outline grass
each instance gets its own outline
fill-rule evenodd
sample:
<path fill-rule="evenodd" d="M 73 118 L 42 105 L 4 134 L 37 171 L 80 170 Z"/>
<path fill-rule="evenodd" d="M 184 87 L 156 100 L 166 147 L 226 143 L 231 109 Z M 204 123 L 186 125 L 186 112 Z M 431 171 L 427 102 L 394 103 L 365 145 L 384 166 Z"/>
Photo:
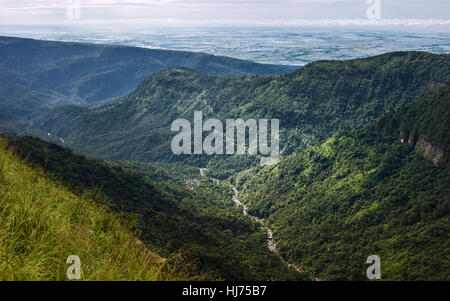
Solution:
<path fill-rule="evenodd" d="M 5 149 L 5 143 L 0 138 L 0 280 L 39 280 L 56 281 L 67 280 L 66 271 L 69 266 L 66 262 L 68 255 L 80 256 L 83 280 L 179 280 L 180 277 L 175 275 L 170 269 L 164 259 L 151 252 L 135 236 L 132 230 L 133 220 L 112 212 L 98 200 L 96 194 L 86 194 L 81 197 L 75 195 L 65 189 L 62 185 L 51 180 L 42 170 L 31 168 Z"/>

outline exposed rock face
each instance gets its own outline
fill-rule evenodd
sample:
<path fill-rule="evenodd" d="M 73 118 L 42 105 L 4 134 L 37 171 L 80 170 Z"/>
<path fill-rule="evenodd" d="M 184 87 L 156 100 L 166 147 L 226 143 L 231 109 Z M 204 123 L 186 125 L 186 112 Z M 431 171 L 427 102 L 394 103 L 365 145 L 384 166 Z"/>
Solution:
<path fill-rule="evenodd" d="M 444 155 L 443 150 L 433 145 L 426 140 L 424 135 L 420 135 L 417 141 L 415 136 L 413 134 L 409 134 L 402 131 L 399 136 L 401 144 L 407 143 L 414 146 L 414 150 L 419 154 L 423 155 L 427 159 L 431 161 L 434 165 L 438 165 L 442 159 Z"/>
<path fill-rule="evenodd" d="M 432 161 L 434 165 L 438 165 L 438 164 L 441 160 L 443 158 L 444 152 L 439 148 L 426 141 L 423 135 L 421 135 L 415 146 L 415 151 L 418 153 L 423 155 L 427 159 Z"/>

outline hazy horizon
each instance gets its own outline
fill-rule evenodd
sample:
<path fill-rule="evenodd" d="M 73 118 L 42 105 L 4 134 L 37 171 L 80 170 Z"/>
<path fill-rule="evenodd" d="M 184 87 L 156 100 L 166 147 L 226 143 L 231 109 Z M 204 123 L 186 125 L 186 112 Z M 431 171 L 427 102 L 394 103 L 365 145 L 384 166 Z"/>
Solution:
<path fill-rule="evenodd" d="M 302 65 L 319 59 L 346 59 L 370 56 L 392 51 L 417 50 L 439 53 L 450 53 L 450 1 L 438 0 L 283 0 L 279 1 L 259 0 L 232 0 L 228 1 L 210 0 L 79 0 L 41 1 L 37 4 L 28 0 L 10 1 L 0 0 L 0 35 L 49 40 L 83 42 L 173 50 L 182 50 L 228 56 L 263 63 Z"/>
<path fill-rule="evenodd" d="M 227 25 L 252 26 L 260 25 L 347 26 L 413 26 L 417 27 L 440 26 L 449 31 L 450 25 L 450 1 L 440 0 L 317 0 L 282 0 L 278 1 L 262 0 L 233 0 L 229 1 L 209 0 L 81 0 L 56 1 L 44 0 L 38 2 L 28 0 L 10 1 L 0 0 L 0 25 L 5 26 L 47 26 L 71 28 L 111 29 L 134 28 L 144 28 L 148 26 L 223 26 Z M 377 7 L 375 13 L 370 15 L 367 10 L 375 5 Z"/>
<path fill-rule="evenodd" d="M 203 28 L 184 28 L 149 29 L 141 32 L 122 32 L 100 31 L 96 32 L 80 31 L 17 31 L 12 36 L 45 40 L 131 46 L 147 48 L 209 53 L 215 55 L 232 57 L 262 63 L 290 65 L 300 66 L 318 60 L 336 59 L 340 60 L 367 57 L 394 51 L 417 50 L 440 54 L 445 53 L 450 53 L 450 33 L 414 32 L 382 30 L 372 31 L 360 29 L 343 28 L 330 30 L 325 28 L 273 27 L 256 28 L 252 27 L 231 28 L 227 27 Z"/>

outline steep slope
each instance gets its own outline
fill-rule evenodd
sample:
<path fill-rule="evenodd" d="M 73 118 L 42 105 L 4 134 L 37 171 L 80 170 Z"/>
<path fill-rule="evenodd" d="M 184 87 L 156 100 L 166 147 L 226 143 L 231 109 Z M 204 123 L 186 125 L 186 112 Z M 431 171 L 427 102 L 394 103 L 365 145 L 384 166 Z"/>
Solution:
<path fill-rule="evenodd" d="M 167 258 L 170 269 L 194 280 L 213 280 L 217 279 L 236 280 L 289 280 L 308 279 L 308 277 L 288 268 L 273 254 L 266 247 L 266 233 L 259 225 L 241 215 L 239 209 L 234 207 L 231 189 L 226 185 L 217 185 L 210 181 L 191 181 L 188 188 L 178 185 L 152 182 L 135 173 L 128 172 L 116 166 L 111 166 L 107 163 L 75 155 L 68 149 L 30 137 L 13 137 L 5 136 L 8 148 L 31 165 L 41 168 L 52 174 L 52 179 L 59 181 L 68 190 L 79 197 L 89 193 L 95 201 L 105 203 L 116 212 L 134 215 L 137 220 L 136 228 L 140 234 L 139 237 L 149 249 Z"/>
<path fill-rule="evenodd" d="M 187 67 L 207 74 L 224 76 L 253 74 L 266 75 L 282 74 L 294 70 L 294 67 L 286 66 L 264 65 L 242 60 L 199 53 L 175 51 L 146 49 L 142 48 L 45 41 L 8 37 L 0 37 L 0 67 L 18 74 L 31 83 L 31 88 L 39 90 L 44 89 L 51 90 L 63 95 L 72 101 L 90 104 L 121 96 L 131 92 L 145 78 L 155 72 L 175 66 Z"/>
<path fill-rule="evenodd" d="M 435 165 L 440 165 L 450 170 L 450 92 L 449 87 L 444 87 L 434 94 L 428 95 L 422 100 L 409 106 L 400 109 L 394 113 L 388 114 L 378 121 L 378 126 L 380 131 L 386 135 L 398 135 L 400 143 L 408 144 L 412 146 L 416 152 L 431 161 Z"/>
<path fill-rule="evenodd" d="M 67 103 L 62 95 L 44 89 L 38 90 L 30 88 L 30 83 L 23 79 L 19 75 L 4 69 L 0 68 L 0 132 L 3 132 L 20 128 L 20 122 L 24 122 L 23 117 L 32 116 L 50 108 L 53 108 L 59 105 L 66 105 Z"/>
<path fill-rule="evenodd" d="M 382 280 L 449 280 L 450 254 L 450 171 L 448 167 L 450 111 L 450 87 L 444 87 L 436 93 L 380 119 L 374 126 L 353 132 L 338 134 L 307 150 L 283 158 L 277 166 L 256 169 L 243 173 L 234 179 L 241 190 L 240 198 L 251 208 L 250 213 L 267 219 L 277 241 L 282 255 L 290 261 L 311 270 L 314 274 L 329 280 L 346 279 L 365 280 L 366 258 L 374 254 L 380 255 L 382 265 Z M 420 137 L 435 149 L 440 149 L 443 153 L 438 161 L 424 153 L 416 137 Z M 412 137 L 409 141 L 403 139 L 406 132 Z"/>
<path fill-rule="evenodd" d="M 38 168 L 31 168 L 10 152 L 5 151 L 5 139 L 1 138 L 0 144 L 0 280 L 67 280 L 66 271 L 69 266 L 66 262 L 69 255 L 78 255 L 81 261 L 82 280 L 180 280 L 182 277 L 166 270 L 162 265 L 164 260 L 147 249 L 135 236 L 123 218 L 116 214 L 110 212 L 106 206 L 100 205 L 93 195 L 76 196 L 59 183 L 53 181 L 50 176 Z"/>
<path fill-rule="evenodd" d="M 193 110 L 201 110 L 205 118 L 231 119 L 244 118 L 280 118 L 280 145 L 284 154 L 302 150 L 339 131 L 363 127 L 386 112 L 408 103 L 450 82 L 450 56 L 415 52 L 398 52 L 370 58 L 346 61 L 324 61 L 313 63 L 289 74 L 271 77 L 210 77 L 188 69 L 172 68 L 150 76 L 133 92 L 123 98 L 101 107 L 89 110 L 73 107 L 66 107 L 52 112 L 28 131 L 44 138 L 48 132 L 62 138 L 78 152 L 113 160 L 130 160 L 146 162 L 184 160 L 190 164 L 207 165 L 213 170 L 222 170 L 214 177 L 227 177 L 233 170 L 245 168 L 255 162 L 252 158 L 192 156 L 172 156 L 169 143 L 174 135 L 170 130 L 170 125 L 176 118 L 184 118 L 193 121 Z"/>

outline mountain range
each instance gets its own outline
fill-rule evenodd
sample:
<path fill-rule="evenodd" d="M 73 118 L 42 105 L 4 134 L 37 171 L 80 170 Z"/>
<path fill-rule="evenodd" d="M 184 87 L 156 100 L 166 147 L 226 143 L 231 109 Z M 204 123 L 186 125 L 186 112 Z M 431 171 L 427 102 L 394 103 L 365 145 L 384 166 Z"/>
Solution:
<path fill-rule="evenodd" d="M 369 124 L 386 112 L 393 110 L 450 83 L 450 56 L 415 52 L 397 52 L 370 58 L 346 61 L 322 61 L 310 64 L 289 74 L 269 77 L 256 76 L 238 77 L 212 77 L 189 69 L 176 67 L 151 75 L 140 84 L 136 90 L 126 96 L 96 108 L 60 107 L 37 120 L 27 129 L 29 133 L 49 140 L 48 133 L 57 144 L 62 137 L 66 145 L 81 153 L 109 160 L 131 160 L 141 162 L 169 162 L 182 161 L 188 164 L 215 170 L 214 177 L 225 178 L 234 172 L 257 164 L 257 158 L 245 156 L 174 156 L 170 150 L 171 138 L 175 135 L 170 130 L 171 122 L 182 117 L 193 122 L 194 111 L 202 111 L 204 118 L 231 119 L 280 119 L 280 145 L 283 156 L 314 145 L 340 131 L 360 128 Z"/>
<path fill-rule="evenodd" d="M 151 74 L 175 66 L 187 67 L 214 76 L 226 76 L 255 74 L 264 75 L 282 74 L 294 70 L 294 66 L 281 66 L 260 64 L 232 58 L 192 52 L 148 49 L 135 47 L 115 46 L 81 43 L 56 42 L 10 37 L 0 37 L 0 59 L 1 97 L 7 97 L 8 102 L 1 102 L 1 112 L 8 115 L 3 116 L 2 121 L 8 119 L 9 123 L 3 122 L 3 129 L 14 129 L 18 125 L 11 125 L 27 116 L 28 110 L 47 109 L 66 104 L 74 104 L 86 106 L 97 105 L 114 98 L 125 95 L 135 89 L 139 83 Z M 22 106 L 22 102 L 27 102 L 27 110 Z"/>
<path fill-rule="evenodd" d="M 74 245 L 74 249 L 88 259 L 86 279 L 108 278 L 133 280 L 128 267 L 140 273 L 134 280 L 311 280 L 366 280 L 367 256 L 378 255 L 382 263 L 382 280 L 449 280 L 450 253 L 450 185 L 450 56 L 418 52 L 394 52 L 368 58 L 344 61 L 318 61 L 294 70 L 290 67 L 264 65 L 202 54 L 160 51 L 127 47 L 0 38 L 0 131 L 9 132 L 0 137 L 1 156 L 0 166 L 2 230 L 2 252 L 9 255 L 7 264 L 0 263 L 0 278 L 36 280 L 33 270 L 48 269 L 41 279 L 62 280 L 63 255 L 70 251 L 63 243 L 71 237 L 72 230 L 81 228 L 87 252 Z M 194 111 L 203 111 L 203 119 L 279 119 L 282 156 L 276 165 L 258 166 L 258 157 L 246 155 L 224 156 L 176 156 L 170 151 L 171 123 L 180 117 L 193 122 Z M 120 257 L 109 274 L 91 262 L 106 259 L 98 250 L 104 248 Z M 123 252 L 129 247 L 137 254 L 135 262 Z M 37 254 L 46 255 L 41 268 L 33 259 Z M 251 218 L 235 205 L 237 199 L 244 204 Z M 271 230 L 277 248 L 272 249 L 267 229 Z M 24 269 L 10 269 L 22 263 L 26 259 Z M 43 252 L 51 248 L 56 252 Z"/>

